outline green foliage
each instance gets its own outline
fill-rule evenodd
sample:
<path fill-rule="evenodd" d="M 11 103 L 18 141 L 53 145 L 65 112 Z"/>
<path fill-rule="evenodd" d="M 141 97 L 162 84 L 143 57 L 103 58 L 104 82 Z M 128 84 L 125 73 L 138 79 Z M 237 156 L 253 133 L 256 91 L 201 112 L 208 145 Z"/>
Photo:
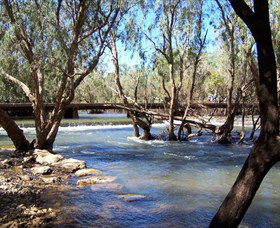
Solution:
<path fill-rule="evenodd" d="M 111 88 L 114 83 L 112 74 L 108 74 L 106 77 L 101 75 L 97 72 L 94 72 L 88 76 L 81 84 L 77 90 L 76 92 L 76 96 L 75 100 L 76 102 L 97 103 L 115 102 L 117 101 L 115 93 Z"/>
<path fill-rule="evenodd" d="M 205 0 L 194 0 L 190 1 L 166 0 L 116 1 L 104 0 L 102 7 L 104 14 L 108 13 L 109 5 L 113 2 L 115 7 L 121 7 L 121 14 L 112 30 L 118 34 L 118 45 L 122 45 L 125 50 L 139 55 L 143 60 L 143 66 L 128 67 L 121 65 L 121 81 L 125 92 L 130 98 L 134 98 L 135 87 L 139 76 L 138 101 L 163 101 L 167 95 L 162 86 L 163 78 L 168 92 L 170 84 L 168 60 L 157 49 L 161 50 L 170 56 L 169 46 L 172 45 L 175 73 L 175 81 L 178 86 L 180 78 L 180 57 L 185 50 L 184 56 L 185 66 L 182 83 L 182 88 L 179 95 L 180 102 L 185 100 L 189 92 L 194 63 L 201 43 L 201 39 L 210 28 L 208 24 L 208 8 L 212 2 Z M 57 24 L 57 7 L 58 1 L 27 1 L 11 1 L 18 24 L 12 25 L 3 6 L 3 2 L 0 3 L 0 68 L 19 79 L 34 90 L 34 82 L 30 74 L 30 65 L 16 37 L 16 29 L 23 27 L 33 48 L 34 57 L 44 76 L 44 102 L 54 102 L 66 65 L 73 36 L 74 22 L 78 1 L 70 0 L 64 1 L 61 7 L 59 24 Z M 227 26 L 223 21 L 217 7 L 212 15 L 215 19 L 214 27 L 218 38 L 215 43 L 215 50 L 211 50 L 207 47 L 203 49 L 199 64 L 194 95 L 194 100 L 205 100 L 211 95 L 217 95 L 222 101 L 225 97 L 231 57 L 234 57 L 236 74 L 234 89 L 235 94 L 238 86 L 249 81 L 252 75 L 248 66 L 244 67 L 250 47 L 254 56 L 254 41 L 244 23 L 238 19 L 227 1 L 221 0 L 221 3 L 225 10 L 225 15 L 229 26 L 234 29 L 233 40 L 233 46 L 230 42 L 231 37 L 227 30 Z M 81 84 L 75 95 L 75 101 L 84 102 L 112 102 L 119 101 L 117 94 L 113 75 L 107 71 L 104 62 L 99 62 L 99 71 L 93 73 Z M 74 70 L 77 75 L 90 67 L 97 53 L 100 41 L 100 34 L 94 33 L 79 43 L 79 47 L 74 59 Z M 8 82 L 0 74 L 0 102 L 27 102 L 28 100 L 21 89 Z M 278 73 L 280 68 L 280 28 L 279 21 L 280 9 L 278 1 L 270 1 L 270 14 L 274 46 L 277 59 Z M 97 1 L 88 1 L 90 7 L 86 14 L 85 25 L 82 30 L 83 35 L 87 34 L 93 27 L 100 24 L 104 16 L 98 14 L 96 19 Z M 171 42 L 168 42 L 171 9 L 175 7 Z M 248 91 L 249 97 L 255 97 L 253 86 Z"/>

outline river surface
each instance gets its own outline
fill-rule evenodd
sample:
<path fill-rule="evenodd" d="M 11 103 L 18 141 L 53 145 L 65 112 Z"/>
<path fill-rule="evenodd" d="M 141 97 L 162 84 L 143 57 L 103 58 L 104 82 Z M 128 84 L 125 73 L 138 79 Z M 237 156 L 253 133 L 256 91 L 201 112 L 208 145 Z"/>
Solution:
<path fill-rule="evenodd" d="M 115 181 L 109 184 L 99 184 L 81 188 L 75 187 L 69 194 L 67 204 L 74 206 L 71 218 L 66 225 L 72 225 L 80 227 L 207 227 L 212 218 L 234 181 L 251 148 L 251 145 L 219 145 L 211 142 L 211 135 L 207 134 L 184 143 L 155 141 L 151 142 L 143 142 L 130 137 L 133 131 L 131 126 L 91 126 L 61 127 L 55 146 L 55 151 L 65 156 L 85 160 L 89 168 L 94 168 L 102 171 L 107 175 L 116 177 Z M 279 180 L 280 166 L 275 166 L 266 177 L 244 219 L 242 224 L 249 227 L 280 227 L 280 184 Z M 137 194 L 146 195 L 145 199 L 132 202 L 127 202 L 117 196 L 123 194 Z M 153 133 L 158 133 L 165 129 L 164 124 L 157 124 L 153 129 Z M 23 129 L 31 138 L 34 133 L 34 129 L 27 128 Z M 0 130 L 1 138 L 1 143 L 5 143 L 7 139 Z M 76 178 L 69 181 L 75 186 Z"/>

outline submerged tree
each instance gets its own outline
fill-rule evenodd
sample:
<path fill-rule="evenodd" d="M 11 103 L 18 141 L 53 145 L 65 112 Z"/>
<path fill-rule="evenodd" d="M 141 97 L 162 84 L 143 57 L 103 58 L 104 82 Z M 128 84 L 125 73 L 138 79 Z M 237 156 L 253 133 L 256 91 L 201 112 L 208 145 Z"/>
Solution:
<path fill-rule="evenodd" d="M 142 139 L 147 140 L 154 139 L 150 132 L 151 127 L 153 118 L 148 114 L 143 114 L 144 118 L 140 118 L 136 110 L 142 108 L 137 104 L 138 94 L 138 89 L 140 77 L 141 77 L 141 73 L 138 74 L 135 85 L 134 91 L 134 95 L 132 100 L 132 108 L 135 110 L 129 110 L 131 107 L 131 105 L 128 99 L 128 95 L 124 91 L 123 86 L 120 79 L 121 73 L 120 74 L 119 53 L 117 43 L 121 40 L 127 39 L 128 40 L 125 36 L 129 31 L 122 31 L 121 28 L 123 27 L 127 30 L 129 30 L 129 26 L 125 25 L 127 17 L 136 15 L 129 15 L 129 10 L 133 7 L 137 6 L 139 3 L 136 2 L 132 5 L 127 4 L 123 11 L 121 11 L 119 16 L 116 21 L 115 26 L 113 26 L 109 34 L 107 45 L 110 51 L 112 57 L 112 61 L 114 66 L 114 75 L 115 83 L 117 87 L 117 92 L 119 97 L 122 101 L 125 107 L 128 109 L 128 114 L 131 118 L 133 126 L 135 136 L 140 138 L 139 127 L 143 129 L 143 133 L 141 136 Z M 129 19 L 128 22 L 129 24 Z"/>
<path fill-rule="evenodd" d="M 255 195 L 262 181 L 268 172 L 276 163 L 280 161 L 279 121 L 279 117 L 277 91 L 277 81 L 276 64 L 272 41 L 269 14 L 269 7 L 268 0 L 254 0 L 253 10 L 244 0 L 229 0 L 236 13 L 244 22 L 250 30 L 256 42 L 258 57 L 258 63 L 259 73 L 256 84 L 258 84 L 257 93 L 259 101 L 259 105 L 261 124 L 260 134 L 255 144 L 243 166 L 233 186 L 223 202 L 217 213 L 212 220 L 210 227 L 237 227 L 243 218 Z"/>
<path fill-rule="evenodd" d="M 162 78 L 162 87 L 166 94 L 166 100 L 169 105 L 169 127 L 168 132 L 169 136 L 169 140 L 177 140 L 178 138 L 175 133 L 174 119 L 177 114 L 178 116 L 179 104 L 179 100 L 182 94 L 183 84 L 186 79 L 187 69 L 191 66 L 193 67 L 191 92 L 187 95 L 191 97 L 194 91 L 195 78 L 202 51 L 205 45 L 206 37 L 202 32 L 203 24 L 202 20 L 203 12 L 203 0 L 196 1 L 170 0 L 164 0 L 151 3 L 151 8 L 155 15 L 154 15 L 156 23 L 153 22 L 148 28 L 149 34 L 145 33 L 145 37 L 153 45 L 156 52 L 155 59 L 157 69 Z M 195 60 L 193 64 L 190 56 L 192 54 L 196 55 Z M 187 107 L 183 107 L 183 109 L 188 109 Z M 195 43 L 191 41 L 196 40 Z M 180 133 L 181 135 L 182 130 L 181 128 Z M 185 119 L 185 117 L 180 119 Z"/>

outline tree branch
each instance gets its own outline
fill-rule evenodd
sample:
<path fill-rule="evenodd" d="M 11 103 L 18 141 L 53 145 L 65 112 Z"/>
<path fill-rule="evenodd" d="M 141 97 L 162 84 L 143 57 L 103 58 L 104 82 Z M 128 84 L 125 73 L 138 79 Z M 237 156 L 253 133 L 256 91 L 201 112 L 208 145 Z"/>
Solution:
<path fill-rule="evenodd" d="M 23 91 L 29 99 L 31 103 L 35 100 L 35 98 L 28 86 L 22 82 L 18 79 L 5 72 L 3 69 L 0 69 L 0 73 L 4 76 L 5 79 L 13 83 L 23 90 Z"/>

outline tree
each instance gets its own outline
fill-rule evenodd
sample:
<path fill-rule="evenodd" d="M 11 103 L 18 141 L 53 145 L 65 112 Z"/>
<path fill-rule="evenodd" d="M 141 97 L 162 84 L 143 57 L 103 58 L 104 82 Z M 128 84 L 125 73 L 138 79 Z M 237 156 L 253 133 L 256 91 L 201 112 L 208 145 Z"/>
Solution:
<path fill-rule="evenodd" d="M 236 15 L 231 12 L 227 13 L 225 12 L 231 7 L 227 6 L 223 7 L 219 0 L 215 0 L 221 13 L 222 17 L 222 23 L 224 27 L 224 31 L 221 33 L 223 41 L 225 44 L 229 57 L 229 61 L 227 91 L 227 118 L 225 122 L 219 129 L 217 133 L 217 137 L 216 141 L 220 143 L 229 143 L 229 135 L 233 129 L 235 114 L 235 109 L 233 106 L 233 94 L 234 84 L 236 76 L 237 70 L 237 48 L 238 46 L 236 34 L 237 34 L 236 29 L 237 31 L 238 20 Z"/>
<path fill-rule="evenodd" d="M 35 148 L 46 149 L 52 150 L 61 120 L 68 104 L 73 100 L 75 94 L 75 90 L 87 75 L 91 73 L 97 65 L 100 57 L 104 53 L 106 39 L 111 28 L 119 12 L 118 2 L 112 0 L 104 1 L 73 0 L 45 1 L 22 1 L 18 2 L 14 1 L 4 0 L 2 3 L 5 9 L 5 19 L 7 40 L 17 43 L 13 52 L 21 56 L 17 63 L 19 69 L 24 67 L 28 73 L 27 83 L 10 74 L 11 69 L 1 69 L 1 74 L 8 80 L 22 89 L 32 104 L 35 116 L 36 139 Z M 53 75 L 58 80 L 59 84 L 55 97 L 55 107 L 49 117 L 48 117 L 44 107 L 46 80 L 49 75 Z M 45 15 L 50 15 L 46 20 Z"/>
<path fill-rule="evenodd" d="M 201 53 L 205 43 L 204 35 L 201 38 L 202 16 L 203 1 L 199 1 L 165 0 L 157 1 L 150 7 L 154 11 L 156 23 L 152 23 L 149 27 L 150 34 L 145 34 L 147 39 L 152 43 L 157 54 L 155 60 L 158 68 L 161 64 L 162 65 L 169 70 L 161 69 L 157 70 L 162 77 L 162 87 L 166 94 L 166 97 L 169 104 L 169 127 L 168 132 L 170 141 L 178 139 L 175 133 L 174 120 L 175 116 L 178 112 L 179 98 L 181 94 L 183 86 L 183 79 L 185 79 L 186 71 L 190 66 L 188 56 L 192 47 L 191 43 L 192 39 L 198 38 L 200 42 L 198 50 L 193 50 L 198 56 L 197 61 L 194 61 L 194 68 L 193 79 L 196 74 L 197 68 Z M 168 90 L 166 86 L 165 78 L 168 78 L 169 88 Z M 195 80 L 193 80 L 193 87 L 194 89 Z M 198 14 L 198 17 L 194 16 Z"/>
<path fill-rule="evenodd" d="M 217 213 L 211 221 L 210 227 L 237 227 L 243 218 L 255 195 L 263 179 L 269 171 L 276 163 L 280 161 L 279 117 L 277 91 L 277 81 L 276 64 L 272 41 L 269 14 L 269 7 L 268 0 L 254 0 L 253 10 L 244 0 L 229 0 L 233 8 L 237 14 L 244 22 L 248 27 L 252 34 L 256 42 L 258 57 L 258 64 L 259 72 L 257 84 L 259 84 L 259 88 L 257 92 L 259 103 L 261 126 L 260 134 L 241 170 L 233 186 L 223 202 Z"/>
<path fill-rule="evenodd" d="M 120 79 L 121 73 L 120 74 L 119 53 L 117 43 L 119 41 L 124 40 L 128 41 L 129 39 L 125 36 L 130 31 L 124 31 L 120 28 L 124 27 L 126 30 L 130 30 L 129 26 L 126 26 L 125 22 L 126 17 L 131 17 L 128 12 L 140 3 L 138 2 L 134 2 L 131 4 L 128 2 L 120 13 L 118 18 L 116 20 L 115 27 L 114 25 L 109 33 L 107 45 L 110 51 L 114 68 L 114 75 L 115 83 L 117 87 L 117 92 L 119 97 L 122 101 L 125 107 L 129 109 L 131 105 L 129 103 L 128 97 L 125 93 Z M 139 131 L 139 127 L 144 130 L 143 134 L 141 137 L 142 139 L 147 140 L 153 139 L 153 138 L 150 132 L 151 127 L 152 123 L 152 118 L 148 115 L 144 115 L 145 119 L 144 121 L 139 117 L 137 112 L 133 111 L 128 111 L 128 114 L 131 118 L 134 130 L 135 137 L 139 137 L 140 135 Z M 138 73 L 134 90 L 134 95 L 133 108 L 137 109 L 142 107 L 137 104 L 139 80 L 141 75 L 142 74 Z"/>
<path fill-rule="evenodd" d="M 7 133 L 8 135 L 8 137 L 10 137 L 15 147 L 16 151 L 21 152 L 27 152 L 30 147 L 30 145 L 28 141 L 25 137 L 22 130 L 18 127 L 18 126 L 9 116 L 4 110 L 0 109 L 0 124 Z"/>
<path fill-rule="evenodd" d="M 203 28 L 203 9 L 204 1 L 202 0 L 198 0 L 195 5 L 196 11 L 197 16 L 196 23 L 193 46 L 189 52 L 191 52 L 191 56 L 193 60 L 193 69 L 191 75 L 191 85 L 189 93 L 187 96 L 184 114 L 182 120 L 182 121 L 178 130 L 178 139 L 181 140 L 182 138 L 182 132 L 184 127 L 186 126 L 185 121 L 187 117 L 189 110 L 190 105 L 193 101 L 194 92 L 196 83 L 198 69 L 201 61 L 202 52 L 205 47 L 206 43 L 207 32 L 204 34 L 202 34 Z M 183 60 L 184 56 L 180 55 L 180 62 L 179 66 L 180 70 L 180 75 L 184 73 L 182 72 L 181 74 L 181 69 L 185 67 L 184 66 Z M 190 126 L 187 126 L 189 132 L 190 134 Z"/>

